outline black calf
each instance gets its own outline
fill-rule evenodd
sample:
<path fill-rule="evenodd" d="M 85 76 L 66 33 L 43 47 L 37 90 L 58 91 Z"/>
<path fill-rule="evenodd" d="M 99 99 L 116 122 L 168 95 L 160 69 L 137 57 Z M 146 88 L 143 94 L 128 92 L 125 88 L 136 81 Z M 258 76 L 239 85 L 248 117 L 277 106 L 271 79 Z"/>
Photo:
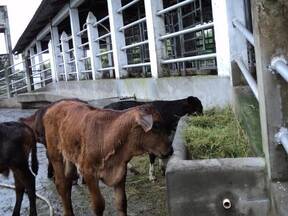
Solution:
<path fill-rule="evenodd" d="M 157 101 L 147 102 L 146 103 L 150 103 L 158 110 L 162 117 L 163 121 L 163 126 L 166 130 L 169 135 L 171 135 L 171 139 L 173 139 L 173 131 L 176 127 L 180 118 L 181 117 L 187 114 L 198 115 L 203 113 L 203 107 L 201 101 L 196 97 L 191 96 L 184 99 L 167 101 Z M 146 102 L 131 101 L 119 101 L 121 102 L 112 103 L 104 107 L 104 108 L 108 109 L 121 110 L 127 109 L 132 107 L 144 104 Z M 156 177 L 152 175 L 153 171 L 153 165 L 155 161 L 156 156 L 152 154 L 149 155 L 150 163 L 149 177 L 151 181 Z"/>
<path fill-rule="evenodd" d="M 33 172 L 37 175 L 38 169 L 37 151 L 36 144 L 36 140 L 33 131 L 29 127 L 22 123 L 14 122 L 9 122 L 5 123 L 0 123 L 0 173 L 8 177 L 9 170 L 12 170 L 14 177 L 15 181 L 16 195 L 16 201 L 15 206 L 13 212 L 13 216 L 19 216 L 24 192 L 25 190 L 27 191 L 30 204 L 30 216 L 34 216 L 37 215 L 36 206 L 35 181 L 35 177 L 31 172 L 29 168 L 29 162 L 28 162 L 30 150 L 32 155 L 31 157 L 32 159 L 31 167 Z"/>

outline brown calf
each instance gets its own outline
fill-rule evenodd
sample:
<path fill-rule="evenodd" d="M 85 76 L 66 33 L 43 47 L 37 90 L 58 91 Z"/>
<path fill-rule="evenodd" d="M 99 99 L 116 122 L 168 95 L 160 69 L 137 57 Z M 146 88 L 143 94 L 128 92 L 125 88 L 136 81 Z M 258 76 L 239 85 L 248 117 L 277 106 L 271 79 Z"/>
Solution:
<path fill-rule="evenodd" d="M 50 107 L 44 115 L 43 122 L 49 157 L 54 169 L 55 181 L 57 189 L 62 199 L 64 210 L 64 215 L 68 216 L 74 215 L 71 202 L 71 193 L 72 181 L 77 172 L 76 165 L 84 178 L 91 194 L 93 211 L 98 216 L 102 216 L 105 208 L 105 202 L 101 194 L 99 187 L 99 180 L 102 180 L 105 184 L 114 188 L 118 215 L 123 216 L 127 215 L 127 204 L 125 190 L 126 166 L 133 156 L 139 155 L 146 152 L 153 153 L 159 156 L 165 156 L 172 153 L 171 148 L 169 144 L 167 135 L 161 133 L 159 128 L 153 128 L 160 120 L 160 115 L 152 106 L 146 105 L 137 107 L 124 111 L 118 111 L 106 110 L 95 108 L 81 102 L 71 101 L 62 101 Z"/>

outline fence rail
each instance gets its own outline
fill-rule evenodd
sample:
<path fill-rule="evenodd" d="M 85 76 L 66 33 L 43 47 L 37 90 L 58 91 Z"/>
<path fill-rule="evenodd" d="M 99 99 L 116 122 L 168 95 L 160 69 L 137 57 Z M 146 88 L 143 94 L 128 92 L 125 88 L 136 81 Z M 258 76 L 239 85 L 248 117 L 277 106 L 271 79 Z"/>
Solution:
<path fill-rule="evenodd" d="M 235 19 L 232 22 L 234 27 L 237 28 L 237 29 L 250 43 L 251 44 L 254 46 L 255 46 L 255 42 L 254 39 L 253 34 L 247 29 L 246 28 L 239 20 Z"/>
<path fill-rule="evenodd" d="M 286 59 L 283 57 L 274 57 L 271 62 L 271 69 L 275 71 L 282 76 L 282 78 L 286 80 L 288 83 L 288 67 Z"/>
<path fill-rule="evenodd" d="M 195 1 L 196 0 L 185 0 L 187 1 L 183 1 L 171 6 L 164 9 L 158 12 L 157 11 L 157 15 L 162 15 L 171 11 L 179 8 L 180 7 L 184 6 L 191 3 Z"/>
<path fill-rule="evenodd" d="M 210 23 L 201 25 L 179 31 L 164 35 L 160 37 L 160 40 L 163 40 L 174 37 L 185 34 L 198 31 L 201 30 L 212 28 L 214 25 L 214 23 L 212 22 Z"/>
<path fill-rule="evenodd" d="M 259 100 L 257 84 L 255 80 L 252 76 L 248 69 L 245 65 L 243 61 L 239 58 L 236 58 L 235 60 L 241 71 L 243 75 L 250 87 L 253 93 L 257 100 Z"/>
<path fill-rule="evenodd" d="M 128 8 L 132 6 L 142 0 L 134 0 L 130 2 L 123 6 L 117 10 L 117 13 L 121 13 Z"/>

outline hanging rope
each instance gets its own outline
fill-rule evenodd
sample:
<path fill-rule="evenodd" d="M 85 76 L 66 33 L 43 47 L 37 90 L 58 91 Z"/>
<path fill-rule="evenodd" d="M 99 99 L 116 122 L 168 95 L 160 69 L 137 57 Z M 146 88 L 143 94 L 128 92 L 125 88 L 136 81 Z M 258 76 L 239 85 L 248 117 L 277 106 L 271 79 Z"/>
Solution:
<path fill-rule="evenodd" d="M 47 204 L 49 207 L 49 214 L 50 216 L 54 216 L 54 211 L 52 206 L 48 199 L 46 199 L 46 198 L 42 196 L 37 193 L 36 192 L 36 197 L 42 200 L 47 203 Z M 7 188 L 7 189 L 11 189 L 15 190 L 15 186 L 6 184 L 0 184 L 0 187 Z"/>

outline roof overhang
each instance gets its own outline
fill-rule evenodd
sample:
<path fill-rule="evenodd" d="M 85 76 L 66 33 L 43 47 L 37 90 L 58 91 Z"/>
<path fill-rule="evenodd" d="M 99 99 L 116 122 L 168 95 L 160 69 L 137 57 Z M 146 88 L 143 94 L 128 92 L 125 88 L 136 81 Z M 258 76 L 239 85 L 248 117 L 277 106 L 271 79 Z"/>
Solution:
<path fill-rule="evenodd" d="M 36 12 L 24 31 L 18 40 L 15 47 L 14 46 L 13 52 L 14 54 L 18 53 L 22 53 L 25 49 L 32 41 L 36 39 L 37 35 L 45 30 L 45 29 L 51 21 L 54 16 L 64 7 L 66 3 L 69 3 L 69 0 L 42 0 L 42 1 Z"/>

